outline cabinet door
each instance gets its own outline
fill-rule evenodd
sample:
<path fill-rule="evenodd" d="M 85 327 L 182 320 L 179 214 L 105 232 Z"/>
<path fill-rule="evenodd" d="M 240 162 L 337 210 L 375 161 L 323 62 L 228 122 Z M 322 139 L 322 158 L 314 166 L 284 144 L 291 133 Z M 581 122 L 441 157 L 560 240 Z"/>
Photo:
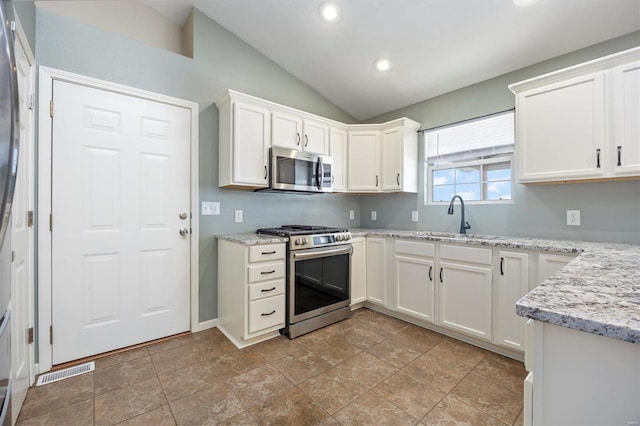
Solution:
<path fill-rule="evenodd" d="M 491 317 L 492 313 L 491 298 L 492 272 L 490 267 L 476 266 L 451 262 L 440 262 L 437 280 L 440 284 L 439 299 L 439 324 L 466 334 L 485 340 L 491 340 Z"/>
<path fill-rule="evenodd" d="M 351 241 L 353 249 L 351 271 L 351 305 L 366 301 L 366 245 L 365 238 L 356 238 Z"/>
<path fill-rule="evenodd" d="M 524 182 L 595 178 L 604 176 L 606 165 L 604 78 L 603 74 L 594 74 L 568 81 L 526 91 L 518 95 L 517 108 L 519 181 Z"/>
<path fill-rule="evenodd" d="M 372 192 L 378 192 L 380 189 L 380 162 L 379 148 L 380 146 L 380 139 L 379 132 L 373 131 L 369 132 L 349 132 L 348 137 L 348 145 L 347 164 L 348 178 L 347 183 L 349 191 Z"/>
<path fill-rule="evenodd" d="M 385 240 L 382 238 L 366 238 L 366 293 L 368 301 L 386 306 L 385 263 Z"/>
<path fill-rule="evenodd" d="M 395 261 L 397 299 L 397 310 L 415 317 L 426 320 L 430 322 L 434 322 L 434 285 L 435 265 L 433 260 L 424 258 L 396 255 Z"/>
<path fill-rule="evenodd" d="M 302 126 L 302 119 L 296 116 L 284 114 L 279 112 L 272 112 L 272 145 L 275 146 L 297 150 L 301 150 L 301 146 L 302 136 L 301 132 Z"/>
<path fill-rule="evenodd" d="M 542 253 L 538 255 L 537 274 L 537 282 L 529 289 L 532 289 L 536 286 L 541 284 L 550 277 L 561 269 L 575 257 Z"/>
<path fill-rule="evenodd" d="M 336 192 L 346 191 L 346 153 L 347 135 L 345 131 L 332 128 L 330 131 L 330 154 L 332 158 L 332 190 Z"/>
<path fill-rule="evenodd" d="M 612 150 L 609 163 L 615 175 L 623 176 L 640 175 L 640 61 L 617 68 L 612 71 L 613 83 L 613 112 L 611 116 L 613 138 L 611 146 Z"/>
<path fill-rule="evenodd" d="M 315 121 L 304 119 L 303 151 L 324 155 L 329 155 L 329 128 L 326 124 Z"/>
<path fill-rule="evenodd" d="M 236 102 L 234 106 L 233 139 L 233 180 L 235 184 L 247 184 L 262 187 L 268 187 L 268 176 L 267 169 L 270 128 L 270 112 L 266 109 Z"/>
<path fill-rule="evenodd" d="M 499 277 L 497 281 L 497 291 L 495 316 L 496 320 L 494 343 L 524 352 L 524 326 L 526 319 L 517 315 L 515 306 L 516 302 L 528 292 L 529 263 L 528 254 L 515 252 L 501 251 L 499 255 Z"/>
<path fill-rule="evenodd" d="M 401 127 L 385 130 L 382 135 L 381 149 L 382 153 L 381 157 L 382 169 L 382 182 L 381 189 L 384 191 L 392 191 L 401 190 L 402 186 L 401 180 L 404 176 L 402 171 L 403 161 L 403 149 L 402 145 L 403 137 L 403 131 Z"/>

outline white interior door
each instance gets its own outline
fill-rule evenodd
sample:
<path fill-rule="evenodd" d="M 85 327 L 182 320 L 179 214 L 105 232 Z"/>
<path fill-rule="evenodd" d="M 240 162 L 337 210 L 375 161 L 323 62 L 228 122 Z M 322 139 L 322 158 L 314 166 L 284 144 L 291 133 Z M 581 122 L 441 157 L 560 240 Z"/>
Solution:
<path fill-rule="evenodd" d="M 12 316 L 12 340 L 11 344 L 12 358 L 12 406 L 13 422 L 15 423 L 29 386 L 34 382 L 35 372 L 33 367 L 34 359 L 34 346 L 29 338 L 29 328 L 33 334 L 34 316 L 34 230 L 33 226 L 34 194 L 34 113 L 32 101 L 34 95 L 35 75 L 32 56 L 21 32 L 17 30 L 14 44 L 19 97 L 19 119 L 20 135 L 18 165 L 12 212 L 11 239 L 12 261 L 11 270 Z"/>
<path fill-rule="evenodd" d="M 62 81 L 53 82 L 52 169 L 52 288 L 53 365 L 189 330 L 190 260 L 190 109 Z"/>

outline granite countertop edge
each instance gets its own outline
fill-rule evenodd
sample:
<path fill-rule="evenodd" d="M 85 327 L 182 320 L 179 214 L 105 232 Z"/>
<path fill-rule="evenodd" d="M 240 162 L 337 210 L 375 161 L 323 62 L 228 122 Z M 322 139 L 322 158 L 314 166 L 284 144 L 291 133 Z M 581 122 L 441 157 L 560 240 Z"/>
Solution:
<path fill-rule="evenodd" d="M 601 243 L 564 240 L 553 240 L 525 237 L 508 237 L 472 234 L 465 236 L 456 233 L 382 229 L 351 228 L 352 237 L 374 236 L 425 241 L 448 242 L 457 244 L 526 250 L 563 254 L 573 254 L 578 256 L 557 273 L 528 293 L 516 303 L 516 312 L 519 316 L 632 343 L 640 343 L 640 245 L 612 243 Z M 287 242 L 285 238 L 263 236 L 252 233 L 242 234 L 216 235 L 217 238 L 245 245 L 270 244 Z"/>

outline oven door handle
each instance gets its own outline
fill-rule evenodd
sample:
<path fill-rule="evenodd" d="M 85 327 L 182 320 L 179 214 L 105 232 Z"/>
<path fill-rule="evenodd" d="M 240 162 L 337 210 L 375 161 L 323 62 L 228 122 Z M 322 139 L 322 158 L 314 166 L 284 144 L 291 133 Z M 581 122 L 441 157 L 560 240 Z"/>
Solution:
<path fill-rule="evenodd" d="M 327 249 L 322 249 L 318 251 L 297 253 L 293 253 L 293 260 L 305 260 L 330 256 L 337 255 L 348 254 L 352 254 L 352 247 L 350 246 L 348 247 L 335 248 Z"/>

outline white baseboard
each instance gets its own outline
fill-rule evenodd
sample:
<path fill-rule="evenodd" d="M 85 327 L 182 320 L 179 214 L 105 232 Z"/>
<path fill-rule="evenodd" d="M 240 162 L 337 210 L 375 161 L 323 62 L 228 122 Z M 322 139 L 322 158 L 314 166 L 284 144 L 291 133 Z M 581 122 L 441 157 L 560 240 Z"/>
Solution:
<path fill-rule="evenodd" d="M 215 319 L 208 320 L 201 322 L 197 323 L 191 330 L 193 333 L 206 330 L 212 328 L 217 327 L 219 323 L 219 319 L 215 317 Z"/>

